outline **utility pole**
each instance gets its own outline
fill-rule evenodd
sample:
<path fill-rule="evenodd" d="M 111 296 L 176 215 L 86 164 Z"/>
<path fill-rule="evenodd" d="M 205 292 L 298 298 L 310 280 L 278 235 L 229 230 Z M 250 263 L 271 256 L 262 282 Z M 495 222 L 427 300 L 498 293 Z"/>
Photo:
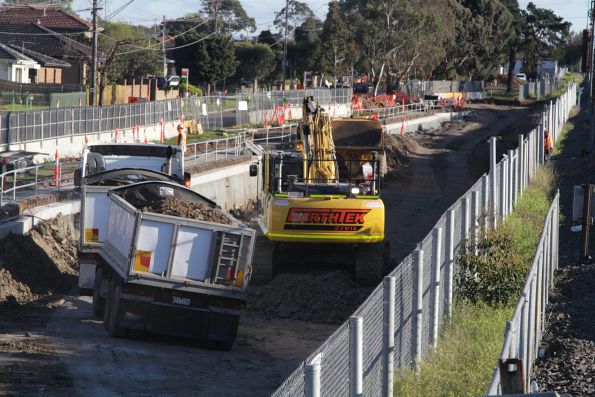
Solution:
<path fill-rule="evenodd" d="M 282 83 L 283 91 L 285 88 L 286 72 L 287 60 L 287 56 L 288 34 L 288 22 L 289 4 L 289 0 L 286 0 L 285 15 L 285 31 L 284 44 L 283 63 L 282 67 L 283 75 L 283 79 Z"/>
<path fill-rule="evenodd" d="M 161 29 L 162 42 L 163 62 L 163 76 L 166 77 L 167 75 L 167 61 L 165 47 L 165 42 L 166 22 L 165 16 L 164 14 Z"/>
<path fill-rule="evenodd" d="M 95 101 L 97 73 L 97 29 L 98 31 L 97 22 L 97 13 L 99 9 L 97 5 L 97 0 L 93 0 L 92 15 L 92 55 L 91 78 L 91 82 L 89 91 L 90 93 L 90 97 L 89 102 L 91 106 L 95 106 Z"/>

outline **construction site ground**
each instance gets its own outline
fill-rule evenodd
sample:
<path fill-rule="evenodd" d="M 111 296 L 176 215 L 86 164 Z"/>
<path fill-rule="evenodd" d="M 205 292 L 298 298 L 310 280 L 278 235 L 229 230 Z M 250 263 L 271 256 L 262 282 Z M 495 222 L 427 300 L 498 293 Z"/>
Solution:
<path fill-rule="evenodd" d="M 61 217 L 31 231 L 30 236 L 9 238 L 0 242 L 0 395 L 61 396 L 75 395 L 88 396 L 185 396 L 189 395 L 246 396 L 262 396 L 272 393 L 291 372 L 347 318 L 372 290 L 367 287 L 359 287 L 353 280 L 352 269 L 326 268 L 304 272 L 281 272 L 267 285 L 250 287 L 247 309 L 243 311 L 237 340 L 231 352 L 210 350 L 191 341 L 152 335 L 134 335 L 127 339 L 111 339 L 105 332 L 101 321 L 93 317 L 90 297 L 78 297 L 76 289 L 76 219 Z M 516 143 L 518 134 L 527 132 L 534 127 L 539 107 L 526 108 L 473 105 L 469 120 L 451 123 L 436 131 L 391 138 L 389 144 L 391 172 L 385 182 L 383 196 L 387 210 L 387 238 L 391 241 L 393 263 L 399 263 L 430 230 L 442 213 L 488 169 L 488 136 L 501 136 L 501 146 Z"/>

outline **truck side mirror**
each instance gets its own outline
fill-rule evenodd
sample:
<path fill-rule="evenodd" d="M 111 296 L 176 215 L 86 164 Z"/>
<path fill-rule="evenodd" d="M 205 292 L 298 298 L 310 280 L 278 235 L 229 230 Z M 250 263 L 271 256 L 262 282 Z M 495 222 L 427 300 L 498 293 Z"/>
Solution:
<path fill-rule="evenodd" d="M 257 163 L 253 163 L 250 165 L 249 172 L 250 177 L 254 177 L 258 175 L 258 165 Z"/>

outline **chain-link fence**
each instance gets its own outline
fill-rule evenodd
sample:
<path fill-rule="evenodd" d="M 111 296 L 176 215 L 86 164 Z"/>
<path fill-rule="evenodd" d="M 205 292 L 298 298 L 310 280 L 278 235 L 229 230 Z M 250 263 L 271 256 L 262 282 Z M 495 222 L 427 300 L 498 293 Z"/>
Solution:
<path fill-rule="evenodd" d="M 0 111 L 22 111 L 33 110 L 43 108 L 54 108 L 86 105 L 86 95 L 85 86 L 64 84 L 30 84 L 18 83 L 4 80 L 0 80 Z"/>
<path fill-rule="evenodd" d="M 478 239 L 481 233 L 495 226 L 512 211 L 514 203 L 527 186 L 538 167 L 544 160 L 543 143 L 544 129 L 548 128 L 555 142 L 576 100 L 576 87 L 572 86 L 567 93 L 546 108 L 541 125 L 526 136 L 520 136 L 518 148 L 510 151 L 496 164 L 496 139 L 492 137 L 490 145 L 490 173 L 483 176 L 443 214 L 429 234 L 419 243 L 418 248 L 402 261 L 371 294 L 347 321 L 294 371 L 275 392 L 272 396 L 324 396 L 375 395 L 392 396 L 393 374 L 394 368 L 412 367 L 418 370 L 421 361 L 438 343 L 438 333 L 442 320 L 450 316 L 453 304 L 454 276 L 457 272 L 455 259 L 468 240 Z"/>

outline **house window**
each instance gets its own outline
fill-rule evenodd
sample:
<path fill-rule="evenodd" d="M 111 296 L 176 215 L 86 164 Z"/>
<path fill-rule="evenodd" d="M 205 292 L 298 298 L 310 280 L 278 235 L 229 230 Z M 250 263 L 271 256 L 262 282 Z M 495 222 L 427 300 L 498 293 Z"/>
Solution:
<path fill-rule="evenodd" d="M 36 83 L 38 82 L 37 77 L 37 70 L 33 68 L 29 69 L 29 76 L 28 74 L 29 83 Z"/>

